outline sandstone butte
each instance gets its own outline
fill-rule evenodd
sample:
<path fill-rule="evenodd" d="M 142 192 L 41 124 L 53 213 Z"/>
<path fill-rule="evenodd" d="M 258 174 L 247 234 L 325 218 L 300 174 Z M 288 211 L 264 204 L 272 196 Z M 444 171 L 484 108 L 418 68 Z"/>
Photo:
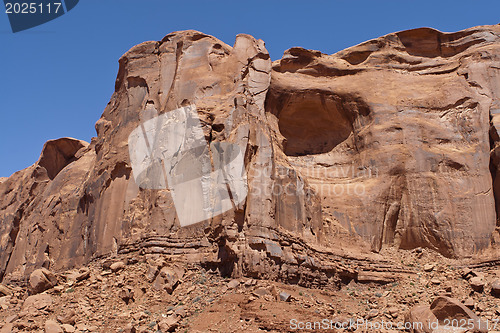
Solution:
<path fill-rule="evenodd" d="M 114 93 L 95 127 L 98 135 L 88 143 L 67 137 L 46 142 L 37 163 L 0 180 L 0 282 L 23 281 L 35 270 L 43 266 L 57 272 L 85 265 L 95 258 L 129 254 L 139 256 L 154 253 L 168 255 L 179 263 L 186 262 L 217 269 L 225 276 L 249 276 L 311 286 L 341 281 L 389 278 L 406 271 L 378 252 L 386 248 L 405 250 L 427 248 L 449 258 L 490 262 L 498 258 L 498 215 L 500 207 L 500 147 L 500 25 L 476 27 L 450 34 L 426 28 L 392 33 L 330 55 L 297 47 L 286 50 L 282 59 L 272 62 L 263 41 L 244 34 L 238 35 L 232 47 L 211 36 L 193 30 L 170 33 L 160 41 L 148 41 L 134 47 L 120 58 Z M 169 190 L 139 189 L 133 178 L 127 139 L 152 110 L 160 115 L 185 105 L 195 105 L 207 141 L 237 144 L 243 150 L 248 186 L 246 201 L 220 216 L 181 228 Z M 385 276 L 373 276 L 373 271 L 384 272 Z"/>

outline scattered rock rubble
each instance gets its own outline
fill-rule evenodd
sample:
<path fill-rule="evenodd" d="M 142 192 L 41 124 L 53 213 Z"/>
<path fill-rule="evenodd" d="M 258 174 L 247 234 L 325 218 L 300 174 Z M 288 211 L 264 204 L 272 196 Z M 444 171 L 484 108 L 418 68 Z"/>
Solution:
<path fill-rule="evenodd" d="M 428 250 L 398 251 L 388 249 L 382 254 L 412 268 L 414 273 L 400 276 L 391 280 L 353 278 L 334 288 L 308 288 L 297 285 L 248 277 L 225 278 L 216 270 L 210 270 L 194 264 L 181 265 L 166 255 L 145 255 L 138 258 L 125 257 L 95 260 L 87 267 L 54 274 L 46 269 L 34 272 L 28 281 L 7 285 L 0 285 L 0 332 L 231 332 L 278 332 L 293 331 L 290 321 L 317 323 L 324 319 L 339 325 L 363 320 L 367 325 L 384 322 L 417 322 L 428 323 L 437 320 L 442 330 L 446 319 L 471 319 L 477 324 L 468 332 L 500 331 L 495 322 L 500 316 L 499 280 L 500 271 L 493 266 L 475 268 L 457 267 L 457 262 Z M 365 327 L 348 327 L 335 331 L 373 332 Z M 370 271 L 359 271 L 364 276 L 370 276 Z M 43 288 L 37 288 L 37 281 L 43 281 Z M 413 332 L 433 332 L 416 328 Z M 378 332 L 396 332 L 388 329 L 383 329 Z M 43 291 L 47 286 L 49 280 L 53 286 Z M 432 269 L 425 263 L 432 263 Z"/>

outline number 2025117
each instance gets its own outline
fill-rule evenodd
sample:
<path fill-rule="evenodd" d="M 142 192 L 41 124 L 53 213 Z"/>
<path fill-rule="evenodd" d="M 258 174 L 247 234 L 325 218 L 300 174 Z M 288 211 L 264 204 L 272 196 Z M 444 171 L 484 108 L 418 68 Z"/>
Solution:
<path fill-rule="evenodd" d="M 34 3 L 19 3 L 15 2 L 13 3 L 5 3 L 6 13 L 9 14 L 57 14 L 61 9 L 62 3 L 58 2 L 42 4 Z"/>

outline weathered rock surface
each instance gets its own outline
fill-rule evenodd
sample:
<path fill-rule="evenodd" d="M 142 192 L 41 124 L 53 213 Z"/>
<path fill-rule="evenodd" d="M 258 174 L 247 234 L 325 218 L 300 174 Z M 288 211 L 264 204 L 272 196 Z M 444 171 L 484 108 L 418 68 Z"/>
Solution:
<path fill-rule="evenodd" d="M 48 308 L 52 305 L 53 301 L 51 296 L 47 294 L 36 294 L 38 295 L 34 295 L 30 296 L 24 301 L 22 309 L 21 315 L 27 314 L 31 314 L 35 313 L 39 310 L 43 310 Z"/>
<path fill-rule="evenodd" d="M 11 333 L 13 329 L 14 325 L 11 323 L 7 323 L 9 324 L 4 325 L 0 331 L 0 333 Z"/>
<path fill-rule="evenodd" d="M 500 280 L 496 280 L 491 283 L 491 293 L 496 297 L 500 297 Z"/>
<path fill-rule="evenodd" d="M 97 136 L 90 144 L 70 138 L 48 141 L 37 163 L 0 182 L 0 278 L 21 279 L 41 266 L 55 271 L 85 264 L 93 258 L 111 254 L 162 253 L 219 270 L 223 275 L 271 278 L 306 285 L 332 284 L 365 276 L 384 276 L 384 283 L 405 270 L 388 263 L 367 250 L 379 251 L 384 245 L 401 248 L 428 247 L 450 257 L 475 255 L 488 247 L 496 222 L 497 174 L 499 89 L 500 26 L 485 26 L 447 34 L 430 29 L 418 29 L 391 34 L 330 55 L 295 47 L 285 52 L 284 57 L 272 64 L 263 42 L 248 35 L 238 35 L 233 47 L 194 30 L 169 34 L 160 42 L 146 42 L 134 47 L 121 58 L 114 94 L 96 125 Z M 198 224 L 181 227 L 169 189 L 140 188 L 132 171 L 128 142 L 129 135 L 145 121 L 187 105 L 195 105 L 206 141 L 236 144 L 244 154 L 248 194 L 244 203 L 231 198 L 232 210 Z M 151 274 L 156 280 L 163 268 L 157 266 Z"/>
<path fill-rule="evenodd" d="M 473 290 L 477 292 L 482 292 L 486 283 L 485 282 L 482 277 L 474 277 L 470 279 L 470 284 Z"/>
<path fill-rule="evenodd" d="M 124 268 L 125 266 L 125 264 L 124 263 L 120 261 L 121 262 L 117 262 L 110 265 L 110 267 L 111 271 L 116 272 Z"/>
<path fill-rule="evenodd" d="M 158 275 L 155 280 L 154 283 L 155 288 L 159 290 L 164 288 L 168 293 L 172 293 L 179 281 L 183 276 L 185 272 L 184 268 L 177 265 L 170 267 L 164 267 L 160 270 Z"/>
<path fill-rule="evenodd" d="M 56 322 L 52 320 L 47 320 L 45 324 L 45 333 L 64 333 L 64 332 L 61 326 Z"/>
<path fill-rule="evenodd" d="M 282 59 L 273 64 L 272 80 L 266 106 L 267 111 L 274 116 L 281 135 L 280 145 L 295 169 L 307 178 L 321 198 L 323 218 L 327 217 L 350 232 L 360 234 L 376 251 L 386 244 L 408 249 L 420 246 L 430 247 L 448 256 L 470 255 L 488 247 L 496 219 L 493 180 L 490 170 L 490 149 L 490 130 L 496 136 L 495 117 L 499 104 L 499 26 L 475 28 L 448 34 L 425 28 L 391 34 L 359 45 L 333 55 L 296 48 L 288 50 Z"/>
<path fill-rule="evenodd" d="M 0 285 L 0 297 L 4 296 L 8 296 L 9 295 L 12 293 L 10 289 L 7 287 L 1 284 Z"/>
<path fill-rule="evenodd" d="M 441 296 L 436 298 L 429 307 L 424 305 L 415 306 L 409 313 L 405 322 L 414 323 L 421 323 L 421 326 L 415 325 L 411 332 L 418 333 L 445 332 L 450 330 L 463 331 L 469 330 L 471 332 L 488 332 L 488 326 L 487 322 L 482 320 L 462 303 L 455 299 L 448 297 Z M 463 325 L 459 324 L 452 324 L 454 319 L 457 323 L 461 321 L 467 323 Z"/>
<path fill-rule="evenodd" d="M 35 294 L 40 293 L 55 286 L 57 283 L 57 277 L 51 272 L 44 268 L 40 268 L 42 269 L 37 269 L 31 273 L 29 280 L 30 288 L 31 293 Z"/>
<path fill-rule="evenodd" d="M 169 317 L 161 321 L 160 320 L 159 327 L 162 332 L 174 332 L 177 327 L 178 327 L 178 323 L 180 319 L 179 317 L 175 316 L 169 316 Z"/>

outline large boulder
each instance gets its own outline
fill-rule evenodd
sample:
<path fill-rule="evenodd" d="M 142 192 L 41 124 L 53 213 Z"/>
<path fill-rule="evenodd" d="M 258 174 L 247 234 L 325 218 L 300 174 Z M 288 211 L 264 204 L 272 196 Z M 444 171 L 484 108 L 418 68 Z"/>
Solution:
<path fill-rule="evenodd" d="M 27 315 L 36 315 L 39 310 L 49 310 L 53 303 L 52 297 L 48 294 L 38 294 L 30 296 L 24 301 L 20 315 L 22 316 Z"/>
<path fill-rule="evenodd" d="M 156 278 L 153 285 L 156 289 L 160 290 L 161 289 L 165 289 L 168 293 L 172 293 L 177 286 L 179 282 L 185 274 L 185 270 L 182 266 L 174 265 L 172 266 L 166 266 L 161 269 Z"/>
<path fill-rule="evenodd" d="M 451 297 L 440 296 L 435 299 L 430 306 L 422 305 L 416 306 L 411 309 L 407 315 L 405 321 L 410 324 L 413 333 L 453 332 L 466 332 L 464 331 L 483 333 L 488 332 L 488 323 L 482 320 L 463 304 L 459 301 Z"/>
<path fill-rule="evenodd" d="M 412 329 L 410 330 L 414 333 L 432 333 L 433 329 L 437 322 L 437 318 L 429 308 L 429 306 L 424 305 L 420 305 L 412 308 L 407 315 L 405 319 L 405 323 L 411 323 Z"/>
<path fill-rule="evenodd" d="M 36 270 L 32 272 L 29 279 L 30 291 L 33 294 L 37 294 L 49 289 L 53 288 L 57 283 L 57 277 L 51 272 L 48 269 L 42 268 Z"/>

